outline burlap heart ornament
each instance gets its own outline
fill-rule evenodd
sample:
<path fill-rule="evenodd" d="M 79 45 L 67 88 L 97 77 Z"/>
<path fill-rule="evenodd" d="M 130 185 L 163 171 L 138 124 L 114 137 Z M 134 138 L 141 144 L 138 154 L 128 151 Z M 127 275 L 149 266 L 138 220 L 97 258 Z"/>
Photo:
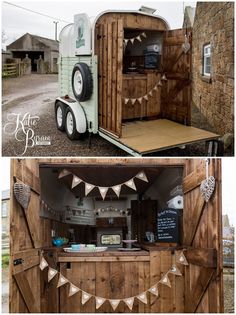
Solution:
<path fill-rule="evenodd" d="M 204 198 L 205 201 L 208 202 L 212 195 L 214 191 L 215 187 L 215 178 L 212 176 L 210 176 L 210 177 L 202 181 L 200 186 L 200 190 L 201 194 Z"/>
<path fill-rule="evenodd" d="M 25 209 L 27 209 L 30 201 L 31 195 L 31 190 L 29 186 L 25 184 L 20 182 L 16 182 L 15 184 L 14 182 L 14 194 L 16 199 L 21 206 Z"/>

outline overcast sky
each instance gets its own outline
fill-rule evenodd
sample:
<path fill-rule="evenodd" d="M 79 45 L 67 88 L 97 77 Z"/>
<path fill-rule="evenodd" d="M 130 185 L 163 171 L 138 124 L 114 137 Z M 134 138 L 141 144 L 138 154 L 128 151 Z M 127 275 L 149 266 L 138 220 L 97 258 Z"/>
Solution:
<path fill-rule="evenodd" d="M 166 19 L 170 25 L 172 29 L 182 27 L 183 19 L 183 6 L 195 6 L 197 2 L 167 1 L 148 1 L 144 0 L 140 1 L 132 0 L 121 0 L 117 1 L 113 0 L 107 1 L 93 1 L 89 0 L 83 1 L 31 1 L 13 1 L 9 0 L 10 3 L 41 13 L 52 16 L 56 19 L 54 20 L 61 19 L 72 23 L 74 14 L 86 12 L 90 16 L 95 16 L 103 11 L 111 9 L 122 10 L 138 10 L 143 5 L 153 8 L 157 10 L 156 14 L 160 15 Z M 55 29 L 54 26 L 53 19 L 47 18 L 10 5 L 5 2 L 2 2 L 2 28 L 5 32 L 8 39 L 6 43 L 7 45 L 27 32 L 32 34 L 55 39 L 54 38 Z M 68 23 L 59 21 L 58 27 L 59 31 Z"/>
<path fill-rule="evenodd" d="M 235 170 L 236 172 L 235 166 L 235 162 L 234 158 L 223 158 L 222 161 L 222 210 L 223 214 L 228 214 L 230 222 L 230 224 L 236 226 L 236 222 L 235 197 Z M 10 185 L 10 158 L 2 158 L 1 167 L 1 190 L 9 189 Z"/>

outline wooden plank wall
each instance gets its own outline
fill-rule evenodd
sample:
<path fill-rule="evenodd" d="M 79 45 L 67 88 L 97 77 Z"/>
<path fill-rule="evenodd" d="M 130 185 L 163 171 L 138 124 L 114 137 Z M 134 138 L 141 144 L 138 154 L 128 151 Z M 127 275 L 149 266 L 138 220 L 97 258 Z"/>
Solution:
<path fill-rule="evenodd" d="M 70 268 L 67 269 L 64 263 L 61 264 L 61 272 L 78 287 L 87 292 L 102 297 L 116 299 L 130 297 L 142 292 L 161 279 L 164 273 L 166 273 L 171 266 L 174 258 L 170 251 L 152 251 L 150 257 L 150 261 L 139 261 L 137 256 L 137 261 L 132 261 L 104 262 L 100 261 L 94 262 L 76 262 L 70 263 Z M 172 287 L 170 288 L 166 286 L 160 285 L 160 299 L 148 293 L 148 301 L 147 306 L 135 299 L 134 305 L 132 313 L 182 312 L 184 308 L 183 301 L 184 287 L 183 289 L 184 278 L 169 275 Z M 69 313 L 109 313 L 114 311 L 107 300 L 97 311 L 95 308 L 95 299 L 91 298 L 83 307 L 81 304 L 81 292 L 69 298 L 68 299 L 69 285 L 67 284 L 60 289 L 60 312 Z M 122 301 L 116 310 L 116 313 L 131 313 L 128 307 Z M 182 272 L 183 267 L 179 266 Z"/>

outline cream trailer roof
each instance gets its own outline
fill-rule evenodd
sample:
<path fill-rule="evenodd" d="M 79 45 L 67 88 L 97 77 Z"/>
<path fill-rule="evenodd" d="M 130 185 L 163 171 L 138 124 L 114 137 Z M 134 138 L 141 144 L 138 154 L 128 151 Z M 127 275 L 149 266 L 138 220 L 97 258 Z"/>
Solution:
<path fill-rule="evenodd" d="M 73 57 L 77 55 L 90 55 L 94 54 L 94 43 L 95 25 L 99 18 L 105 14 L 110 13 L 117 13 L 137 14 L 144 15 L 160 19 L 166 24 L 167 29 L 170 29 L 168 22 L 163 18 L 157 15 L 153 14 L 149 14 L 145 12 L 139 11 L 125 11 L 117 10 L 113 11 L 109 10 L 103 12 L 95 17 L 88 17 L 87 13 L 78 14 L 74 16 L 74 23 L 68 25 L 64 27 L 60 33 L 59 40 L 60 42 L 59 47 L 60 55 L 63 57 Z"/>

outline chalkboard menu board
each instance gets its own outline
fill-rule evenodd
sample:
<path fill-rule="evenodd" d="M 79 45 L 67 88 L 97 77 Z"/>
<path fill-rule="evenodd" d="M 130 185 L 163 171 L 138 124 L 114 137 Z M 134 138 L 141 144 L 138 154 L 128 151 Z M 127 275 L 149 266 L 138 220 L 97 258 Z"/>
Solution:
<path fill-rule="evenodd" d="M 159 212 L 158 211 L 157 224 L 157 241 L 159 242 L 174 243 L 179 243 L 179 211 L 180 210 L 167 208 L 168 209 L 164 209 Z"/>

